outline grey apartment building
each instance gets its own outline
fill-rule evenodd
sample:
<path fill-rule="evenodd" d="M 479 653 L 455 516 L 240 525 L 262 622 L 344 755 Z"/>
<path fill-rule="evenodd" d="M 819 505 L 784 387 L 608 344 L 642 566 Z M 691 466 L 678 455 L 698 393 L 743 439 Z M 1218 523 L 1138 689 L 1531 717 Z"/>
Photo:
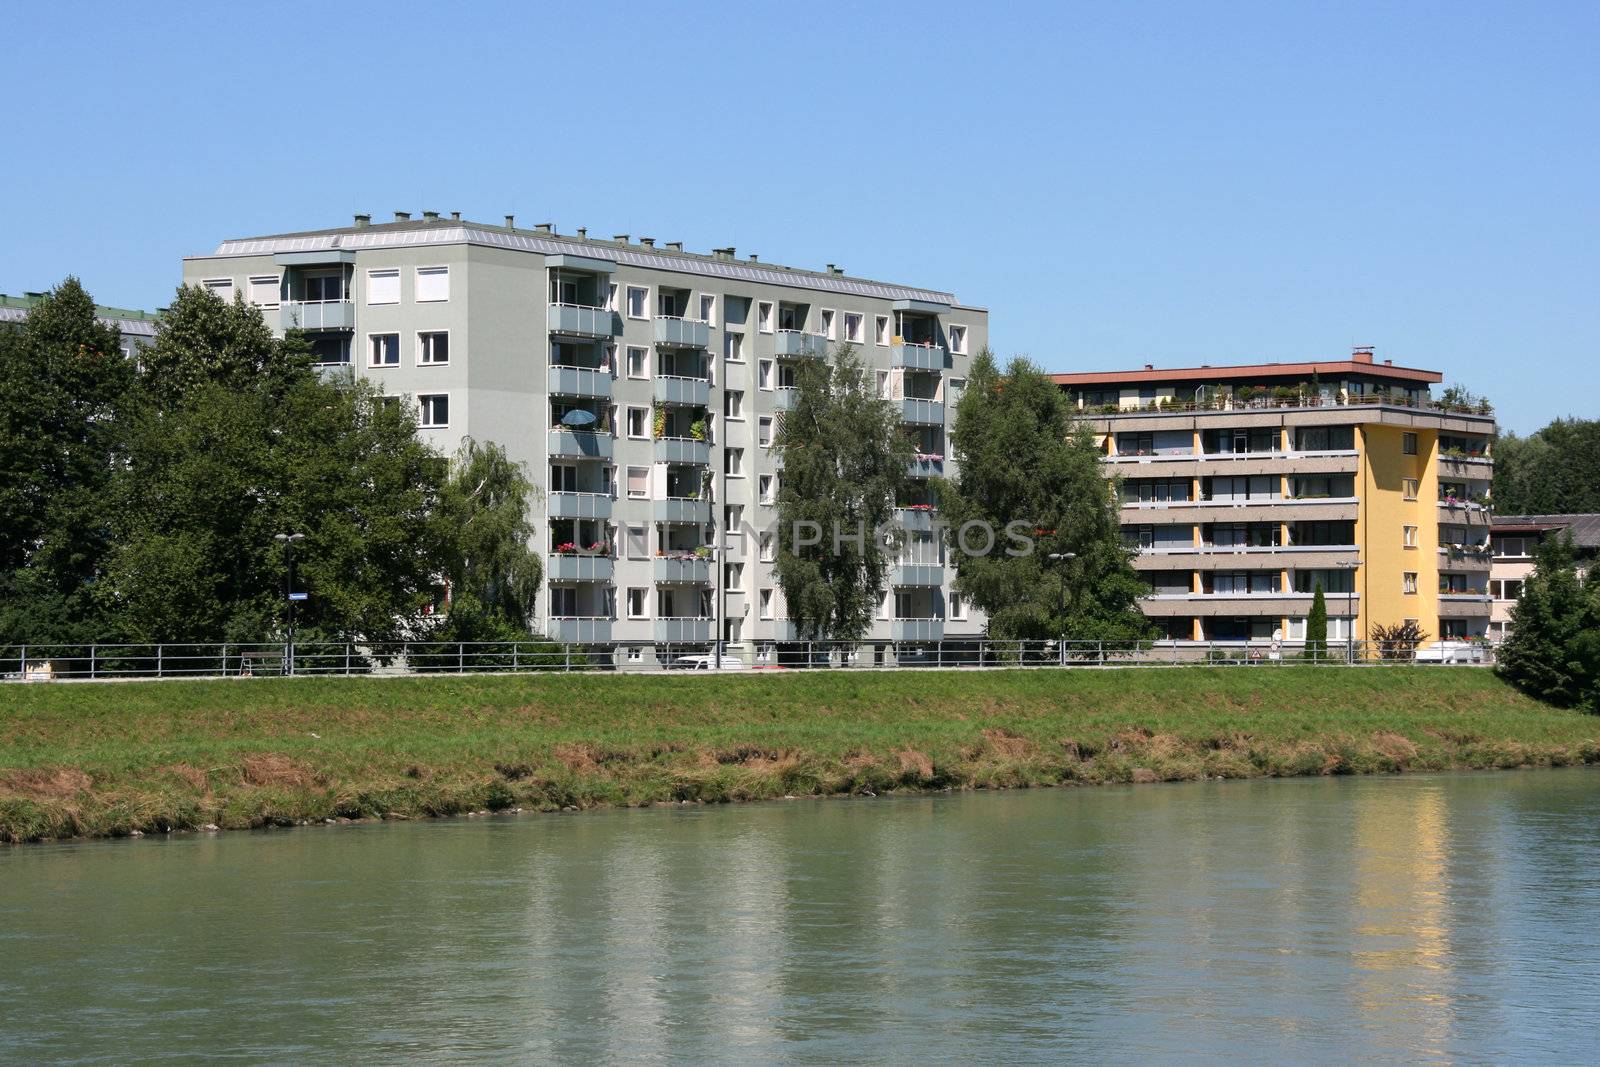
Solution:
<path fill-rule="evenodd" d="M 538 627 L 554 638 L 580 644 L 626 643 L 626 658 L 676 653 L 721 638 L 746 659 L 762 658 L 793 637 L 774 569 L 780 457 L 771 448 L 801 360 L 825 359 L 836 346 L 854 344 L 916 440 L 913 491 L 899 514 L 910 535 L 867 641 L 881 657 L 922 642 L 980 637 L 984 619 L 949 588 L 955 573 L 933 528 L 935 504 L 925 479 L 948 472 L 946 432 L 972 356 L 987 343 L 987 313 L 944 292 L 860 279 L 834 266 L 815 271 L 769 264 L 726 247 L 705 256 L 645 237 L 565 235 L 548 226 L 487 225 L 427 212 L 378 224 L 359 214 L 351 227 L 226 240 L 212 254 L 185 259 L 184 282 L 256 303 L 278 330 L 304 329 L 324 366 L 342 367 L 415 405 L 423 436 L 448 454 L 466 437 L 499 443 L 526 466 L 544 491 L 535 520 L 548 574 Z"/>

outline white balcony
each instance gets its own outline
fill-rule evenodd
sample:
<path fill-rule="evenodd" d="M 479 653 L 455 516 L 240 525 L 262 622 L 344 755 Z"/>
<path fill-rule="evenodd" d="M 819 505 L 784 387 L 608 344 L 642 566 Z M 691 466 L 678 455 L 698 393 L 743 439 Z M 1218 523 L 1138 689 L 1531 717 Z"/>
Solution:
<path fill-rule="evenodd" d="M 282 329 L 321 330 L 350 330 L 354 328 L 355 316 L 353 302 L 346 300 L 328 301 L 282 301 L 279 308 L 280 321 Z"/>
<path fill-rule="evenodd" d="M 696 498 L 683 498 L 669 497 L 661 499 L 656 499 L 651 502 L 651 514 L 654 521 L 663 522 L 697 524 L 706 524 L 711 521 L 712 506 L 710 501 Z"/>
<path fill-rule="evenodd" d="M 773 411 L 784 412 L 793 410 L 797 402 L 798 396 L 798 390 L 792 387 L 783 387 L 775 390 L 773 401 Z"/>

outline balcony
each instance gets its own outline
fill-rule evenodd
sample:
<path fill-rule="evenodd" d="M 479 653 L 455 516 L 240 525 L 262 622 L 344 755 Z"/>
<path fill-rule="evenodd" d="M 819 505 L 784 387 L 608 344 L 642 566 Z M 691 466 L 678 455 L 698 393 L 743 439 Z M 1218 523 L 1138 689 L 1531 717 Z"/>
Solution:
<path fill-rule="evenodd" d="M 279 310 L 281 327 L 285 330 L 297 329 L 306 330 L 353 330 L 355 322 L 354 303 L 347 300 L 331 301 L 282 301 Z"/>
<path fill-rule="evenodd" d="M 944 370 L 946 359 L 946 350 L 943 346 L 900 342 L 891 345 L 890 362 L 892 367 L 914 370 L 938 372 Z"/>
<path fill-rule="evenodd" d="M 612 621 L 609 617 L 589 616 L 574 617 L 570 616 L 563 617 L 553 616 L 546 620 L 546 634 L 551 640 L 571 644 L 590 644 L 609 643 L 612 639 Z"/>
<path fill-rule="evenodd" d="M 702 644 L 709 643 L 713 638 L 715 620 L 711 618 L 689 617 L 659 618 L 653 622 L 653 634 L 655 642 L 677 644 L 683 643 Z"/>
<path fill-rule="evenodd" d="M 681 584 L 704 585 L 710 583 L 711 565 L 709 557 L 687 556 L 662 556 L 654 558 L 653 567 L 653 580 L 660 584 Z"/>
<path fill-rule="evenodd" d="M 937 564 L 896 564 L 890 568 L 889 581 L 890 586 L 911 587 L 940 587 L 943 582 L 944 566 Z"/>
<path fill-rule="evenodd" d="M 1167 521 L 1199 521 L 1279 522 L 1355 520 L 1359 505 L 1355 498 L 1258 498 L 1246 500 L 1230 500 L 1125 501 L 1120 504 L 1119 521 L 1125 526 L 1155 522 L 1153 516 L 1167 514 Z"/>
<path fill-rule="evenodd" d="M 654 337 L 656 345 L 697 349 L 704 349 L 710 345 L 710 325 L 703 321 L 667 316 L 657 316 L 654 320 Z"/>
<path fill-rule="evenodd" d="M 775 389 L 773 403 L 773 410 L 779 412 L 785 412 L 793 410 L 797 402 L 798 396 L 797 389 L 789 387 Z"/>
<path fill-rule="evenodd" d="M 547 567 L 547 579 L 551 582 L 593 582 L 606 583 L 613 580 L 614 562 L 610 556 L 560 553 L 549 556 Z"/>
<path fill-rule="evenodd" d="M 547 514 L 550 519 L 607 519 L 611 517 L 613 501 L 607 493 L 559 492 L 550 492 L 547 497 Z"/>
<path fill-rule="evenodd" d="M 944 638 L 944 619 L 936 617 L 928 618 L 897 618 L 890 621 L 890 639 L 897 641 L 938 641 Z"/>
<path fill-rule="evenodd" d="M 709 403 L 711 389 L 709 379 L 660 375 L 653 379 L 653 397 L 659 404 L 692 407 L 706 407 Z"/>
<path fill-rule="evenodd" d="M 622 331 L 620 319 L 616 312 L 601 307 L 567 304 L 550 304 L 547 311 L 547 329 L 550 334 L 588 338 L 608 338 L 620 335 Z"/>
<path fill-rule="evenodd" d="M 807 333 L 795 330 L 778 330 L 774 339 L 774 355 L 779 358 L 826 358 L 829 342 L 824 335 Z"/>
<path fill-rule="evenodd" d="M 654 440 L 654 459 L 658 463 L 710 465 L 710 446 L 708 442 L 693 438 L 661 437 Z"/>
<path fill-rule="evenodd" d="M 1438 566 L 1440 571 L 1469 573 L 1480 572 L 1487 573 L 1491 568 L 1494 558 L 1488 550 L 1471 550 L 1446 546 L 1441 546 L 1439 550 L 1439 559 Z"/>
<path fill-rule="evenodd" d="M 552 395 L 587 398 L 609 398 L 612 394 L 612 380 L 609 370 L 598 368 L 585 368 L 555 365 L 547 369 L 547 391 Z"/>
<path fill-rule="evenodd" d="M 1269 566 L 1284 569 L 1331 569 L 1358 560 L 1358 546 L 1182 546 L 1144 548 L 1132 562 L 1136 570 L 1163 570 L 1176 569 L 1208 571 L 1225 571 L 1243 569 L 1264 569 Z"/>
<path fill-rule="evenodd" d="M 1487 481 L 1492 478 L 1493 466 L 1493 459 L 1486 455 L 1440 454 L 1438 461 L 1438 473 L 1440 478 L 1463 482 L 1470 481 Z"/>
<path fill-rule="evenodd" d="M 1492 599 L 1487 593 L 1440 593 L 1438 597 L 1438 611 L 1440 618 L 1479 618 L 1489 616 L 1491 609 Z"/>
<path fill-rule="evenodd" d="M 908 465 L 908 476 L 913 477 L 929 477 L 943 474 L 944 468 L 944 460 L 942 455 L 917 453 Z"/>
<path fill-rule="evenodd" d="M 611 460 L 614 452 L 614 439 L 611 434 L 594 431 L 583 431 L 560 428 L 548 431 L 547 446 L 549 455 L 554 458 L 595 459 Z"/>
<path fill-rule="evenodd" d="M 710 501 L 696 498 L 667 497 L 653 500 L 651 504 L 651 516 L 653 521 L 674 523 L 707 524 L 712 520 L 712 505 Z"/>
<path fill-rule="evenodd" d="M 905 423 L 923 425 L 944 425 L 944 405 L 942 401 L 933 399 L 907 397 L 901 401 L 901 417 Z"/>
<path fill-rule="evenodd" d="M 1273 618 L 1309 615 L 1314 595 L 1298 593 L 1230 593 L 1174 593 L 1149 595 L 1138 602 L 1142 612 L 1149 617 L 1222 616 Z M 1360 594 L 1325 593 L 1325 603 L 1330 614 L 1345 614 L 1347 601 L 1352 611 L 1360 602 Z"/>
<path fill-rule="evenodd" d="M 928 531 L 932 530 L 937 511 L 930 507 L 897 507 L 894 512 L 895 522 L 905 530 L 915 532 Z"/>

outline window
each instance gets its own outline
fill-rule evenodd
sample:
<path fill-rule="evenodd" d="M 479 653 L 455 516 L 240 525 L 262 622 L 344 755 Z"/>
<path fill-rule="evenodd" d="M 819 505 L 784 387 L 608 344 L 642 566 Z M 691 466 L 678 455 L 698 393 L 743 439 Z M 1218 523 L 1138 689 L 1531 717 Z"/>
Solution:
<path fill-rule="evenodd" d="M 649 436 L 648 409 L 644 407 L 628 406 L 626 414 L 627 423 L 626 428 L 627 436 L 632 439 L 647 439 Z"/>
<path fill-rule="evenodd" d="M 775 500 L 775 477 L 771 474 L 759 474 L 758 479 L 758 500 L 764 504 L 772 504 Z"/>
<path fill-rule="evenodd" d="M 645 287 L 628 286 L 626 293 L 626 310 L 628 318 L 637 319 L 643 319 L 648 318 L 648 291 Z"/>
<path fill-rule="evenodd" d="M 1403 525 L 1403 547 L 1413 549 L 1418 546 L 1418 527 L 1413 525 Z"/>
<path fill-rule="evenodd" d="M 821 309 L 821 315 L 822 331 L 829 341 L 836 340 L 835 313 L 833 309 Z"/>
<path fill-rule="evenodd" d="M 449 363 L 449 335 L 447 331 L 433 331 L 418 333 L 418 352 L 417 359 L 419 365 L 443 365 Z"/>
<path fill-rule="evenodd" d="M 730 591 L 742 591 L 744 587 L 744 565 L 740 563 L 724 563 L 724 579 L 723 584 L 724 588 Z"/>
<path fill-rule="evenodd" d="M 773 333 L 773 311 L 774 305 L 770 302 L 758 302 L 758 331 L 764 333 Z"/>
<path fill-rule="evenodd" d="M 863 318 L 862 314 L 846 312 L 844 316 L 844 325 L 845 341 L 852 343 L 861 343 L 863 339 Z"/>
<path fill-rule="evenodd" d="M 420 416 L 418 425 L 429 428 L 441 428 L 449 426 L 449 399 L 447 394 L 422 394 L 418 398 Z"/>
<path fill-rule="evenodd" d="M 888 346 L 890 342 L 890 317 L 878 314 L 875 318 L 875 332 L 876 344 L 880 346 Z"/>
<path fill-rule="evenodd" d="M 648 496 L 649 484 L 649 467 L 629 466 L 626 471 L 626 492 L 629 499 L 643 499 Z"/>
<path fill-rule="evenodd" d="M 1418 572 L 1403 572 L 1402 590 L 1404 594 L 1416 594 L 1418 590 Z"/>
<path fill-rule="evenodd" d="M 367 305 L 399 304 L 400 300 L 400 276 L 398 268 L 367 271 Z"/>
<path fill-rule="evenodd" d="M 954 620 L 966 620 L 966 606 L 963 598 L 961 594 L 957 592 L 952 592 L 949 597 L 950 617 Z"/>
<path fill-rule="evenodd" d="M 1418 435 L 1413 432 L 1404 432 L 1402 435 L 1402 450 L 1405 455 L 1413 456 L 1418 455 Z"/>
<path fill-rule="evenodd" d="M 757 442 L 760 447 L 771 447 L 773 440 L 773 418 L 769 416 L 761 416 L 758 421 L 758 429 Z"/>
<path fill-rule="evenodd" d="M 724 474 L 731 477 L 743 477 L 742 461 L 744 449 L 739 448 L 725 448 L 724 453 Z"/>
<path fill-rule="evenodd" d="M 551 586 L 550 591 L 550 616 L 556 618 L 567 618 L 576 617 L 577 609 L 577 589 L 570 587 L 561 587 Z"/>
<path fill-rule="evenodd" d="M 204 288 L 226 301 L 231 301 L 233 290 L 233 282 L 231 278 L 222 278 L 220 279 L 208 279 L 203 282 Z"/>
<path fill-rule="evenodd" d="M 1419 487 L 1419 479 L 1411 478 L 1402 479 L 1403 499 L 1415 501 L 1418 497 Z"/>
<path fill-rule="evenodd" d="M 254 276 L 249 278 L 249 289 L 248 298 L 251 303 L 261 307 L 277 307 L 279 303 L 279 280 L 277 276 Z"/>
<path fill-rule="evenodd" d="M 724 337 L 724 356 L 725 362 L 734 363 L 743 363 L 744 359 L 742 342 L 743 338 L 741 334 L 735 333 L 726 333 Z"/>
<path fill-rule="evenodd" d="M 398 366 L 400 361 L 399 348 L 399 335 L 395 333 L 369 335 L 369 366 L 374 367 Z"/>
<path fill-rule="evenodd" d="M 1491 596 L 1496 600 L 1514 601 L 1520 598 L 1524 580 L 1508 579 L 1506 580 L 1491 580 L 1490 585 Z"/>
<path fill-rule="evenodd" d="M 759 592 L 759 617 L 763 620 L 773 620 L 773 590 L 769 588 L 762 588 Z"/>
<path fill-rule="evenodd" d="M 967 328 L 963 325 L 952 325 L 948 327 L 947 334 L 950 349 L 953 354 L 964 355 L 967 350 Z"/>
<path fill-rule="evenodd" d="M 638 619 L 646 617 L 648 589 L 640 587 L 628 587 L 626 595 L 627 614 L 630 619 Z"/>
<path fill-rule="evenodd" d="M 646 559 L 649 553 L 648 544 L 648 528 L 643 524 L 629 524 L 626 528 L 626 552 L 629 559 L 639 560 Z"/>
<path fill-rule="evenodd" d="M 876 396 L 880 399 L 888 399 L 890 394 L 889 375 L 888 371 L 880 370 L 875 372 L 875 376 Z"/>
<path fill-rule="evenodd" d="M 725 418 L 733 420 L 743 420 L 743 404 L 744 392 L 739 390 L 726 390 L 724 394 L 724 412 Z"/>
<path fill-rule="evenodd" d="M 415 302 L 433 302 L 448 301 L 450 293 L 449 267 L 418 267 L 416 273 Z"/>
<path fill-rule="evenodd" d="M 758 360 L 758 388 L 769 391 L 773 389 L 773 361 L 768 359 Z"/>
<path fill-rule="evenodd" d="M 310 303 L 319 303 L 338 302 L 344 300 L 344 281 L 342 273 L 337 274 L 314 274 L 305 277 L 303 282 L 304 294 L 304 301 Z"/>
<path fill-rule="evenodd" d="M 627 367 L 627 377 L 634 379 L 645 379 L 649 377 L 649 357 L 648 348 L 629 346 L 626 353 Z"/>
<path fill-rule="evenodd" d="M 1521 536 L 1495 536 L 1494 541 L 1494 554 L 1499 557 L 1522 558 L 1531 556 L 1533 539 Z"/>
<path fill-rule="evenodd" d="M 775 557 L 774 552 L 774 540 L 771 532 L 761 532 L 758 541 L 759 557 L 762 562 L 773 562 Z"/>
<path fill-rule="evenodd" d="M 716 299 L 714 295 L 708 294 L 701 294 L 699 298 L 699 316 L 700 320 L 710 325 L 716 325 L 716 316 L 715 307 Z"/>
<path fill-rule="evenodd" d="M 555 493 L 571 493 L 577 491 L 577 469 L 575 465 L 556 463 L 552 463 L 550 467 L 550 480 L 549 491 Z"/>

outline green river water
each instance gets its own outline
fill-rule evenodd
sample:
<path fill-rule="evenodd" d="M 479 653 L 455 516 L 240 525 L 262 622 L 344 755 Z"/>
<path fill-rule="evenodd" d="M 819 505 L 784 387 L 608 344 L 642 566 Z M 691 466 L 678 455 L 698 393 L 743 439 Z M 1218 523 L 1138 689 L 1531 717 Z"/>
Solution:
<path fill-rule="evenodd" d="M 377 1063 L 460 1061 L 522 1063 L 1036 1063 L 1128 1057 L 1298 1062 L 1501 1061 L 1594 1062 L 1600 1033 L 1600 770 L 1379 778 L 1208 783 L 482 818 L 0 849 L 0 1062 Z"/>

